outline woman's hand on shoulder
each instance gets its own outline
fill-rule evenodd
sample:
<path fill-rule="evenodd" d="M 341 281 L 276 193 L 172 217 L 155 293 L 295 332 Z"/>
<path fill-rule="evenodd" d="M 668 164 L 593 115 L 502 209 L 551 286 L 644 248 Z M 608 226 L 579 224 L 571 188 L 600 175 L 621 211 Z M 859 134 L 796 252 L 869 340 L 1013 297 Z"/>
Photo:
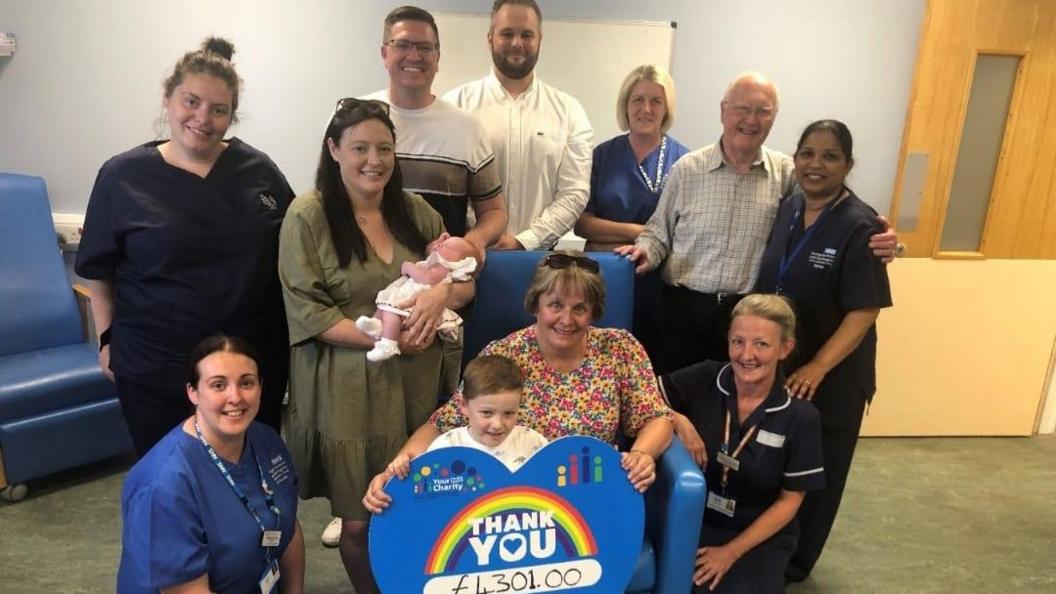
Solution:
<path fill-rule="evenodd" d="M 785 386 L 791 396 L 798 399 L 812 400 L 818 388 L 826 376 L 828 369 L 823 365 L 815 361 L 811 361 L 790 374 L 785 383 Z"/>
<path fill-rule="evenodd" d="M 621 453 L 621 465 L 623 469 L 628 471 L 628 478 L 635 489 L 643 494 L 656 480 L 656 467 L 655 460 L 647 453 L 637 450 Z"/>
<path fill-rule="evenodd" d="M 679 438 L 690 454 L 697 465 L 702 468 L 705 468 L 708 460 L 705 444 L 693 423 L 685 415 L 675 412 L 673 415 L 673 427 L 675 435 Z"/>
<path fill-rule="evenodd" d="M 392 499 L 384 490 L 385 484 L 395 475 L 389 469 L 377 475 L 371 480 L 366 493 L 362 499 L 362 503 L 365 508 L 372 513 L 379 514 L 383 512 L 391 503 Z"/>

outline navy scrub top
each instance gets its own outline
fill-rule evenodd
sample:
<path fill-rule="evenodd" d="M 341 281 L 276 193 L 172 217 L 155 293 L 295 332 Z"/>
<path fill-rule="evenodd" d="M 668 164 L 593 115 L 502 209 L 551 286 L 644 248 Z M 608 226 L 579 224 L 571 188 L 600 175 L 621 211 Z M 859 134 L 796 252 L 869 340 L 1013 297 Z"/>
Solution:
<path fill-rule="evenodd" d="M 705 444 L 708 458 L 705 474 L 707 490 L 737 501 L 732 518 L 709 508 L 705 509 L 703 530 L 714 527 L 740 531 L 746 528 L 776 501 L 781 490 L 808 491 L 823 489 L 825 483 L 820 436 L 820 415 L 808 401 L 792 399 L 783 387 L 783 379 L 779 376 L 766 400 L 741 424 L 738 419 L 737 396 L 731 364 L 714 361 L 704 361 L 661 376 L 661 385 L 672 408 L 688 417 L 693 423 Z M 736 448 L 745 433 L 758 423 L 758 430 L 739 455 L 739 470 L 730 472 L 725 493 L 720 489 L 722 466 L 716 459 L 722 445 L 727 411 L 731 411 L 730 453 Z"/>
<path fill-rule="evenodd" d="M 756 291 L 770 293 L 779 291 L 794 301 L 797 317 L 797 347 L 788 361 L 788 369 L 793 370 L 809 362 L 837 329 L 848 312 L 856 309 L 892 306 L 892 301 L 885 264 L 875 257 L 868 245 L 871 236 L 880 231 L 876 212 L 852 192 L 814 222 L 813 231 L 795 256 L 791 258 L 784 279 L 779 278 L 781 261 L 786 252 L 791 256 L 797 243 L 806 233 L 803 223 L 804 196 L 799 192 L 782 200 L 762 261 Z M 875 392 L 876 329 L 874 324 L 858 347 L 826 375 L 826 383 L 847 381 L 861 386 L 867 398 Z"/>
<path fill-rule="evenodd" d="M 142 377 L 161 370 L 184 367 L 187 354 L 199 340 L 217 331 L 240 336 L 254 343 L 265 355 L 285 352 L 286 324 L 277 269 L 279 228 L 294 194 L 285 178 L 267 155 L 233 137 L 205 179 L 165 162 L 157 148 L 161 141 L 147 143 L 109 159 L 99 171 L 88 206 L 74 271 L 84 278 L 113 281 L 115 290 L 115 306 L 111 332 L 111 367 L 116 374 Z"/>

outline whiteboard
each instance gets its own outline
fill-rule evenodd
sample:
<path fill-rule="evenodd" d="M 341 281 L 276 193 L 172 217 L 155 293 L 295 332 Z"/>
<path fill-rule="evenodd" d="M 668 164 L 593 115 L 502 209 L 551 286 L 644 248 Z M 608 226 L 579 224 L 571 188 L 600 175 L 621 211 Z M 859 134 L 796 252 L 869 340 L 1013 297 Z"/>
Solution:
<path fill-rule="evenodd" d="M 593 127 L 595 143 L 599 143 L 620 133 L 616 120 L 616 101 L 620 86 L 627 74 L 638 65 L 654 64 L 671 71 L 675 28 L 673 22 L 639 21 L 614 21 L 587 19 L 564 19 L 547 17 L 543 25 L 541 47 L 535 73 L 541 80 L 575 97 L 584 106 Z M 467 82 L 479 79 L 491 72 L 492 62 L 486 36 L 490 25 L 490 15 L 434 13 L 440 35 L 441 52 L 439 70 L 433 85 L 433 92 L 438 95 Z"/>

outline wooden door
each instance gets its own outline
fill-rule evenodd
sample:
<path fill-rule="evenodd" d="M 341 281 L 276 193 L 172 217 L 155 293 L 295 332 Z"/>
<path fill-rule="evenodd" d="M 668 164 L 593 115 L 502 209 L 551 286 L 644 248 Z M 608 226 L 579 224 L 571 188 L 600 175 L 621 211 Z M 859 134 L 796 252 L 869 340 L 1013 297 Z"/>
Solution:
<path fill-rule="evenodd" d="M 1028 435 L 1034 432 L 1056 339 L 1056 0 L 929 0 L 923 23 L 891 214 L 908 257 L 889 267 L 896 306 L 882 313 L 879 324 L 878 393 L 862 431 L 868 435 Z M 985 150 L 971 139 L 973 103 L 985 89 L 984 64 L 1010 61 L 1009 80 L 996 121 L 992 161 L 973 164 L 970 158 Z M 976 239 L 953 249 L 943 240 L 963 208 L 960 193 L 964 187 L 983 191 L 977 207 Z M 965 183 L 958 175 L 983 171 L 982 182 Z"/>

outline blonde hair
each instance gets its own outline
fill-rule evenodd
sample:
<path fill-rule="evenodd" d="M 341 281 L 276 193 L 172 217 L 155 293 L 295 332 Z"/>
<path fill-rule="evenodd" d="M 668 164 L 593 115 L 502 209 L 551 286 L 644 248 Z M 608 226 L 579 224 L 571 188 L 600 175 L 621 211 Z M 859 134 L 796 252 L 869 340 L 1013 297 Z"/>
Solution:
<path fill-rule="evenodd" d="M 605 284 L 600 272 L 591 272 L 574 263 L 564 268 L 557 269 L 547 266 L 545 256 L 537 266 L 531 283 L 525 294 L 524 305 L 527 312 L 534 315 L 538 311 L 540 296 L 552 292 L 563 295 L 579 291 L 591 309 L 592 320 L 598 320 L 604 315 L 605 301 Z M 578 258 L 586 257 L 583 252 L 575 250 L 561 250 L 552 253 Z"/>
<path fill-rule="evenodd" d="M 731 321 L 739 316 L 752 315 L 760 317 L 776 323 L 781 329 L 781 336 L 782 342 L 787 342 L 795 337 L 796 317 L 790 301 L 785 297 L 774 294 L 757 294 L 748 295 L 741 299 L 733 309 L 731 313 Z"/>
<path fill-rule="evenodd" d="M 669 73 L 661 67 L 647 63 L 638 67 L 631 71 L 622 83 L 617 99 L 616 112 L 618 125 L 621 131 L 629 131 L 629 123 L 627 115 L 627 108 L 631 93 L 637 83 L 644 80 L 658 84 L 664 89 L 665 99 L 665 115 L 661 123 L 660 129 L 661 133 L 666 133 L 674 123 L 676 109 L 676 94 L 674 82 Z"/>

